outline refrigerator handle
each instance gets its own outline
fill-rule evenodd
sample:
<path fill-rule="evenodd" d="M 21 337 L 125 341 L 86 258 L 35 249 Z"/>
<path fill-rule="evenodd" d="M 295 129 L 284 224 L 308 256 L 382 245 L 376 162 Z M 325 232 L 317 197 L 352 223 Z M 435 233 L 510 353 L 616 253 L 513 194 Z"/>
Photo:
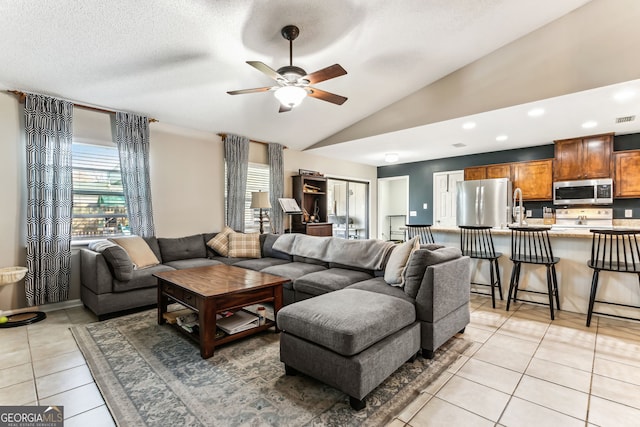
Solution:
<path fill-rule="evenodd" d="M 477 216 L 479 223 L 478 225 L 483 225 L 484 223 L 484 186 L 480 186 L 480 198 L 478 212 Z"/>
<path fill-rule="evenodd" d="M 481 188 L 482 187 L 478 186 L 474 189 L 476 190 L 475 201 L 475 207 L 474 205 L 475 211 L 475 218 L 476 226 L 478 221 L 480 208 L 480 203 L 481 193 L 480 195 Z"/>

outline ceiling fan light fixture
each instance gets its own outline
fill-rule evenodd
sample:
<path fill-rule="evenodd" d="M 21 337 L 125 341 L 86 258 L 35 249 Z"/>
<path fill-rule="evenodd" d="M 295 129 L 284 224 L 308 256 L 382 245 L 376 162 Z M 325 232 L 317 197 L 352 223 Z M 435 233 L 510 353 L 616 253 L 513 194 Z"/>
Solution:
<path fill-rule="evenodd" d="M 298 86 L 282 86 L 275 91 L 274 95 L 282 105 L 288 107 L 293 108 L 299 105 L 304 99 L 307 95 L 307 91 L 303 88 Z"/>

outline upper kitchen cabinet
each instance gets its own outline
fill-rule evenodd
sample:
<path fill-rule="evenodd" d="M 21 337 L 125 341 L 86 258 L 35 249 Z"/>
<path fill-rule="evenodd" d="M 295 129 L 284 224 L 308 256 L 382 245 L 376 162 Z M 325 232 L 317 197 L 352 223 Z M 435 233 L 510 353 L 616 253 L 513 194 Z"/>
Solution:
<path fill-rule="evenodd" d="M 465 181 L 469 180 L 473 180 L 486 179 L 486 166 L 480 166 L 478 167 L 469 167 L 464 169 L 464 179 Z"/>
<path fill-rule="evenodd" d="M 552 200 L 553 164 L 553 159 L 541 160 L 511 163 L 512 177 L 512 186 L 514 190 L 519 187 L 522 191 L 523 196 L 523 200 Z"/>
<path fill-rule="evenodd" d="M 614 197 L 619 198 L 640 198 L 640 150 L 629 150 L 629 151 L 614 152 L 615 173 L 614 188 Z"/>
<path fill-rule="evenodd" d="M 555 141 L 555 153 L 554 180 L 558 181 L 588 179 L 603 178 L 610 178 L 612 173 L 613 133 L 578 138 Z"/>
<path fill-rule="evenodd" d="M 511 179 L 511 163 L 506 163 L 504 164 L 497 164 L 484 166 L 470 167 L 464 169 L 464 180 L 492 179 L 495 178 L 506 178 Z"/>

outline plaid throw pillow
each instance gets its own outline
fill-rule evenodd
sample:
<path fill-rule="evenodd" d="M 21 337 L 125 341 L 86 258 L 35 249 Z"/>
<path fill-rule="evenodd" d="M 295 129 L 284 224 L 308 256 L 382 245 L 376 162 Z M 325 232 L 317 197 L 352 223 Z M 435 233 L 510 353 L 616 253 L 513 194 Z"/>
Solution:
<path fill-rule="evenodd" d="M 207 242 L 207 246 L 208 246 L 214 250 L 219 254 L 223 256 L 228 256 L 229 246 L 229 235 L 235 234 L 234 230 L 227 226 L 225 226 L 223 230 Z"/>
<path fill-rule="evenodd" d="M 239 233 L 234 233 L 229 235 L 229 251 L 228 256 L 234 258 L 261 258 L 260 241 L 260 234 L 256 233 L 245 234 Z"/>

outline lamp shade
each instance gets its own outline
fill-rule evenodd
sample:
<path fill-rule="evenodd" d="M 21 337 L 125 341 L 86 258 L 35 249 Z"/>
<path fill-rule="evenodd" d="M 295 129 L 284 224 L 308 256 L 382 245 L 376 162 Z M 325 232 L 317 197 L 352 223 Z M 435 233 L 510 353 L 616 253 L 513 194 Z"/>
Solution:
<path fill-rule="evenodd" d="M 300 104 L 306 96 L 307 94 L 306 90 L 301 87 L 297 86 L 284 86 L 279 88 L 275 91 L 274 95 L 282 105 L 293 108 Z"/>
<path fill-rule="evenodd" d="M 267 209 L 272 208 L 269 199 L 269 192 L 252 192 L 252 195 L 250 208 L 256 208 Z"/>

